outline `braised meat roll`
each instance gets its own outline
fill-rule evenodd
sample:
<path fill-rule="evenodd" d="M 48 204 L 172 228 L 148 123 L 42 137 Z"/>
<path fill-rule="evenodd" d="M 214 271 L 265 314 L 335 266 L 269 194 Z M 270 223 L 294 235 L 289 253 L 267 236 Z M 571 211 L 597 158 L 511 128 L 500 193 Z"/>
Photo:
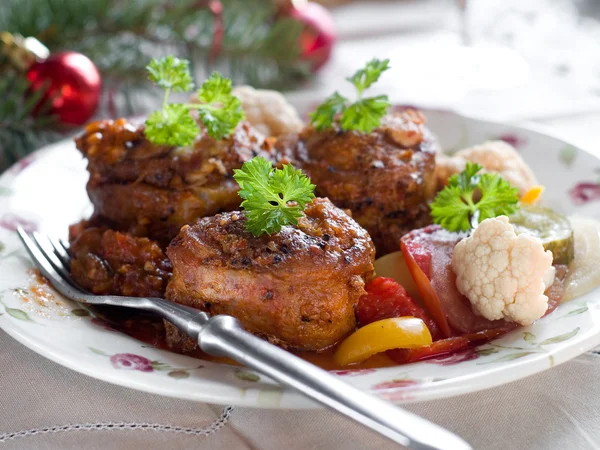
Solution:
<path fill-rule="evenodd" d="M 239 319 L 246 329 L 283 347 L 305 350 L 320 350 L 333 344 L 355 329 L 355 310 L 359 297 L 365 293 L 364 284 L 372 276 L 375 250 L 369 235 L 356 222 L 326 199 L 317 198 L 308 205 L 297 227 L 285 226 L 279 234 L 256 237 L 244 230 L 246 219 L 243 213 L 231 212 L 201 219 L 193 225 L 184 227 L 166 250 L 173 265 L 173 276 L 168 285 L 166 296 L 169 300 L 206 311 L 213 315 L 230 314 Z M 173 350 L 186 352 L 193 350 L 197 344 L 184 336 L 173 326 L 167 323 L 167 342 Z"/>
<path fill-rule="evenodd" d="M 155 242 L 147 238 L 139 238 L 109 229 L 103 224 L 84 221 L 70 227 L 71 274 L 76 283 L 92 293 L 99 295 L 113 295 L 162 297 L 171 276 L 172 266 L 163 249 Z"/>
<path fill-rule="evenodd" d="M 148 237 L 167 245 L 184 224 L 192 223 L 198 218 L 238 208 L 241 201 L 237 193 L 239 187 L 232 177 L 234 168 L 239 168 L 246 161 L 258 155 L 271 159 L 271 140 L 267 139 L 246 122 L 240 123 L 229 138 L 216 141 L 204 132 L 191 147 L 156 146 L 145 138 L 143 126 L 134 126 L 123 119 L 94 122 L 87 126 L 84 134 L 75 140 L 77 147 L 88 160 L 89 180 L 87 187 L 88 194 L 95 208 L 94 215 L 108 220 L 121 231 L 127 231 L 136 236 Z"/>
<path fill-rule="evenodd" d="M 400 238 L 410 230 L 428 225 L 430 221 L 428 202 L 435 196 L 435 154 L 439 144 L 424 125 L 424 117 L 413 109 L 386 115 L 377 129 L 367 134 L 332 129 L 319 131 L 309 126 L 299 134 L 290 134 L 279 139 L 275 145 L 282 163 L 290 162 L 296 167 L 302 169 L 316 186 L 316 195 L 329 198 L 337 207 L 351 210 L 353 218 L 369 232 L 375 244 L 379 256 L 398 250 Z"/>

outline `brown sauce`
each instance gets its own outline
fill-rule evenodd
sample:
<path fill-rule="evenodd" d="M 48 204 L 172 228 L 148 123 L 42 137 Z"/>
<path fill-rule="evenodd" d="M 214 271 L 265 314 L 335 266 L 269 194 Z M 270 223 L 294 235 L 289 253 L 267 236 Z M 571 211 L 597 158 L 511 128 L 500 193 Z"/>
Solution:
<path fill-rule="evenodd" d="M 126 308 L 106 307 L 93 307 L 96 318 L 92 319 L 94 324 L 119 331 L 147 344 L 165 350 L 170 350 L 165 340 L 165 334 L 162 319 L 155 316 Z M 326 370 L 346 370 L 371 369 L 398 365 L 383 353 L 375 355 L 360 363 L 349 366 L 341 366 L 335 363 L 333 356 L 336 347 L 334 346 L 320 352 L 290 352 Z M 240 364 L 228 358 L 214 357 L 198 349 L 186 355 L 200 359 L 215 362 L 236 365 Z"/>

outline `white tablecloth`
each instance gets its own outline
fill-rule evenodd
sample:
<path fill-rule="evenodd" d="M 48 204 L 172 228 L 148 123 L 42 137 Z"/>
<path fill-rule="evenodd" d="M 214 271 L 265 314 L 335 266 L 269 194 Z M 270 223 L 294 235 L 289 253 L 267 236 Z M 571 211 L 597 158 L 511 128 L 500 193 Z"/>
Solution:
<path fill-rule="evenodd" d="M 30 351 L 0 331 L 0 450 L 25 449 L 192 449 L 378 449 L 397 448 L 388 441 L 335 413 L 325 410 L 301 411 L 258 410 L 210 405 L 161 397 L 111 385 L 68 370 Z M 600 449 L 600 356 L 590 352 L 552 370 L 494 389 L 444 400 L 411 405 L 406 408 L 462 435 L 476 449 Z M 538 86 L 538 97 L 521 97 L 519 91 L 473 94 L 460 99 L 435 95 L 442 106 L 474 109 L 484 115 L 502 115 L 506 120 L 539 119 L 556 135 L 600 154 L 600 110 L 595 99 L 586 97 L 584 102 L 577 87 L 558 83 L 550 114 L 542 88 Z M 365 37 L 369 32 L 359 30 L 360 39 L 342 41 L 332 62 L 312 87 L 329 90 L 332 80 L 341 80 L 348 71 L 373 56 L 374 48 L 397 53 L 396 65 L 402 64 L 400 46 L 434 45 L 450 32 L 411 35 L 404 30 L 400 36 L 375 37 L 368 42 Z M 345 9 L 338 13 L 339 20 L 354 20 L 362 13 L 353 6 L 354 16 Z M 519 98 L 522 108 L 511 108 L 506 99 Z M 400 91 L 388 92 L 396 100 L 407 100 Z M 353 26 L 346 25 L 343 34 L 352 34 Z M 414 86 L 411 101 L 422 87 Z M 427 14 L 432 14 L 431 1 L 427 1 Z M 413 1 L 410 14 L 415 14 Z"/>
<path fill-rule="evenodd" d="M 226 409 L 222 406 L 173 399 L 144 393 L 98 381 L 60 366 L 26 349 L 0 330 L 0 450 L 137 449 L 155 450 L 170 449 L 252 449 L 269 450 L 292 449 L 391 449 L 397 446 L 343 417 L 327 410 L 280 411 L 240 408 Z M 493 389 L 450 399 L 409 405 L 408 409 L 461 435 L 477 449 L 496 450 L 600 449 L 600 356 L 589 352 L 570 362 L 532 377 Z"/>

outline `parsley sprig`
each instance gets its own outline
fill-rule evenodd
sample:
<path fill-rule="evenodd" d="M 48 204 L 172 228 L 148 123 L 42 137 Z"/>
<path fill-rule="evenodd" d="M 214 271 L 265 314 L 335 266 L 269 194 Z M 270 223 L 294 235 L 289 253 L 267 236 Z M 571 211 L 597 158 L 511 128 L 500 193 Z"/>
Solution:
<path fill-rule="evenodd" d="M 341 114 L 340 123 L 342 130 L 354 130 L 367 133 L 379 126 L 380 120 L 386 113 L 390 105 L 387 95 L 362 98 L 363 92 L 376 82 L 384 71 L 389 69 L 389 59 L 381 60 L 373 59 L 353 75 L 345 79 L 355 86 L 357 93 L 357 100 L 349 105 L 350 100 L 336 92 L 329 97 L 310 114 L 311 124 L 319 131 L 333 126 L 336 116 Z"/>
<path fill-rule="evenodd" d="M 197 94 L 200 103 L 189 104 L 175 103 L 167 103 L 171 92 L 191 92 L 195 87 L 190 73 L 188 61 L 171 56 L 158 59 L 153 59 L 146 68 L 149 75 L 149 79 L 165 90 L 162 106 L 161 110 L 153 112 L 146 121 L 145 135 L 152 142 L 159 145 L 186 146 L 192 144 L 200 131 L 198 124 L 190 114 L 191 110 L 197 110 L 201 121 L 206 128 L 208 134 L 215 139 L 221 139 L 230 135 L 240 121 L 244 119 L 244 113 L 239 99 L 233 95 L 231 81 L 215 72 L 203 84 Z"/>
<path fill-rule="evenodd" d="M 471 229 L 471 218 L 478 213 L 478 221 L 503 215 L 513 214 L 518 208 L 518 189 L 513 187 L 505 180 L 498 175 L 489 173 L 479 174 L 483 167 L 478 164 L 468 162 L 464 171 L 449 178 L 447 186 L 437 194 L 436 199 L 430 204 L 433 221 L 449 231 L 467 231 Z M 479 201 L 474 200 L 476 191 L 480 196 Z"/>
<path fill-rule="evenodd" d="M 298 219 L 302 217 L 304 208 L 314 197 L 314 187 L 309 178 L 290 164 L 283 165 L 283 169 L 274 169 L 271 163 L 262 157 L 256 157 L 244 163 L 240 169 L 234 169 L 234 177 L 240 187 L 239 195 L 243 200 L 241 206 L 245 211 L 247 217 L 246 230 L 257 236 L 266 233 L 270 235 L 279 232 L 284 225 L 297 225 Z"/>

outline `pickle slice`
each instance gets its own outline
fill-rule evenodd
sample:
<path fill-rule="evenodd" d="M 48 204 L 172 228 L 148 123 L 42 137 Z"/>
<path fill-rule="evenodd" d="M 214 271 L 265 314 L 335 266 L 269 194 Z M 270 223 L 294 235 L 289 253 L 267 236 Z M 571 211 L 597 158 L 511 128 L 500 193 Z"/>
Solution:
<path fill-rule="evenodd" d="M 515 214 L 510 217 L 510 223 L 514 226 L 516 234 L 525 233 L 538 237 L 542 242 L 545 249 L 551 251 L 553 255 L 553 264 L 569 264 L 574 257 L 574 240 L 572 227 L 568 219 L 564 216 L 548 208 L 537 206 L 521 204 L 519 209 Z"/>

